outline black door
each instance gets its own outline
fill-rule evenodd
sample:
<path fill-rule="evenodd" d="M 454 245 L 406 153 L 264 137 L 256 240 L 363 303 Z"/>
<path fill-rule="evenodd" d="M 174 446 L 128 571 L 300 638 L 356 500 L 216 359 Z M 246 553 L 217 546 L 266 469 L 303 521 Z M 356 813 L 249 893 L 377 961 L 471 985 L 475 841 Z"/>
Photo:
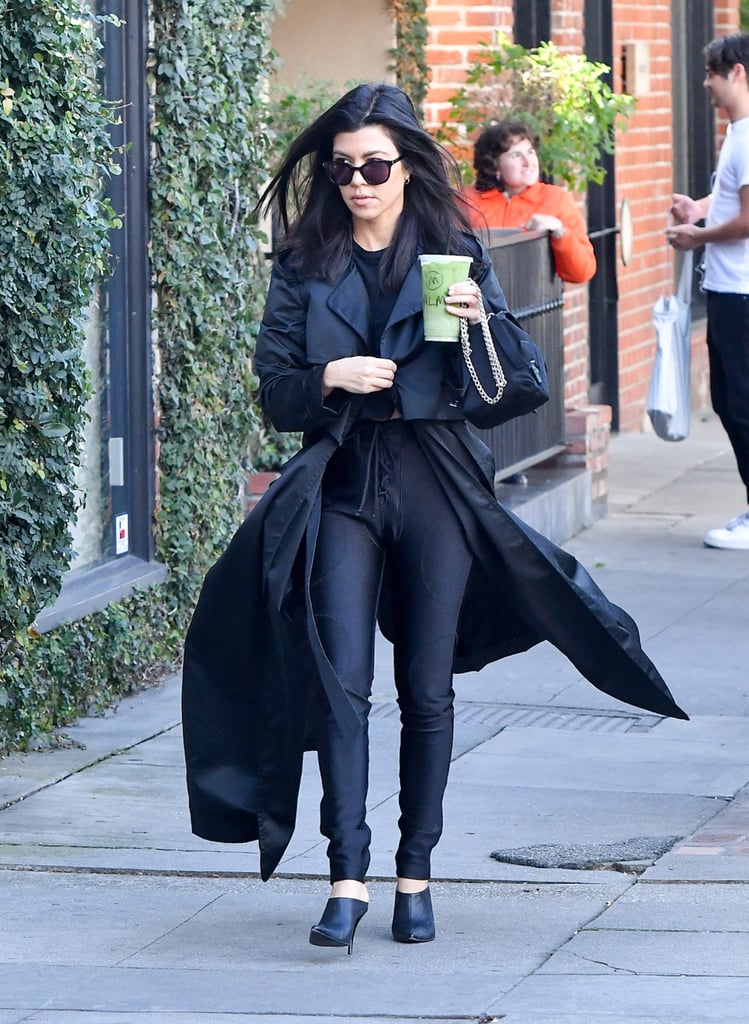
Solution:
<path fill-rule="evenodd" d="M 590 380 L 589 385 L 589 401 L 593 404 L 606 404 L 612 407 L 612 429 L 618 429 L 618 296 L 616 262 L 616 220 L 614 156 L 606 154 L 602 161 L 606 174 L 603 184 L 590 184 L 587 191 L 588 219 L 589 231 L 597 259 L 597 271 L 589 286 Z M 603 62 L 611 69 L 613 63 L 612 0 L 585 0 L 585 54 L 589 60 Z M 609 74 L 608 85 L 612 84 Z"/>
<path fill-rule="evenodd" d="M 684 193 L 696 198 L 707 195 L 711 188 L 711 177 L 715 160 L 715 136 L 713 111 L 703 83 L 705 72 L 704 46 L 715 36 L 713 0 L 692 0 L 687 6 L 680 0 L 672 0 L 672 99 L 673 121 L 673 188 L 675 193 Z M 692 319 L 706 315 L 705 295 L 698 289 L 696 280 L 692 295 Z M 695 268 L 699 265 L 704 254 L 704 248 L 695 251 Z M 681 267 L 680 258 L 674 257 L 675 280 Z"/>

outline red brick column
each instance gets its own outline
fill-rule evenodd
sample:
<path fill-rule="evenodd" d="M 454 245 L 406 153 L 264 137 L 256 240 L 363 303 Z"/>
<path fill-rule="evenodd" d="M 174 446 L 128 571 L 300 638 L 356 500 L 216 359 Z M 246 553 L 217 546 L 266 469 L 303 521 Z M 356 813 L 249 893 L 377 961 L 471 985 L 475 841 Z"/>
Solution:
<path fill-rule="evenodd" d="M 591 490 L 592 512 L 594 520 L 606 514 L 608 490 L 608 449 L 611 421 L 611 407 L 603 405 L 568 408 L 565 415 L 567 448 L 565 453 L 559 457 L 559 464 L 567 467 L 587 469 L 591 475 Z"/>

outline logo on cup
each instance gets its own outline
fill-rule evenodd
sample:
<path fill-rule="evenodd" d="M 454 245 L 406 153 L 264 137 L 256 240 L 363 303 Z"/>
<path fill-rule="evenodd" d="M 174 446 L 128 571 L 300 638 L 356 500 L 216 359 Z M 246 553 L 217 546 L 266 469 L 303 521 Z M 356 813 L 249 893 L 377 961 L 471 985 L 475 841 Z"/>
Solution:
<path fill-rule="evenodd" d="M 426 285 L 429 290 L 438 290 L 442 288 L 444 283 L 444 275 L 438 270 L 432 269 L 427 271 L 425 277 Z"/>

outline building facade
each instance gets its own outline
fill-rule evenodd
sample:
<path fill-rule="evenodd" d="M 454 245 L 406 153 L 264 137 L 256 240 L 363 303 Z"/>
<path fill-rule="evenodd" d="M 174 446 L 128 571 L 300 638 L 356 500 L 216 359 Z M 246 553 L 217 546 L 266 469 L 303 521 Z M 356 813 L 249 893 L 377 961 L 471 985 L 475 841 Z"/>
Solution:
<path fill-rule="evenodd" d="M 635 94 L 638 104 L 625 132 L 619 132 L 605 182 L 580 197 L 597 251 L 599 270 L 591 284 L 564 289 L 564 400 L 568 413 L 568 437 L 585 447 L 585 436 L 607 425 L 609 408 L 615 430 L 646 430 L 645 401 L 655 348 L 651 311 L 660 294 L 672 290 L 675 273 L 674 258 L 663 237 L 672 191 L 707 192 L 716 144 L 713 115 L 704 96 L 702 47 L 711 37 L 737 30 L 739 0 L 654 0 L 647 5 L 624 0 L 427 0 L 429 86 L 424 108 L 428 127 L 436 129 L 443 120 L 450 95 L 460 86 L 481 42 L 492 43 L 499 31 L 530 47 L 547 38 L 566 51 L 581 52 L 610 66 L 612 88 Z M 108 0 L 106 7 L 121 18 L 124 28 L 105 34 L 106 90 L 113 99 L 125 98 L 121 126 L 123 175 L 112 183 L 115 207 L 124 212 L 124 229 L 113 238 L 116 271 L 100 296 L 98 337 L 92 339 L 90 358 L 97 386 L 81 486 L 90 496 L 89 514 L 81 517 L 75 542 L 79 555 L 56 607 L 41 614 L 39 625 L 46 630 L 65 618 L 80 617 L 142 585 L 162 579 L 166 570 L 153 560 L 152 524 L 157 498 L 157 461 L 153 376 L 158 373 L 158 347 L 152 333 L 148 215 L 149 103 L 147 72 L 149 22 L 147 6 L 135 0 Z M 353 80 L 390 77 L 395 37 L 394 5 L 386 0 L 359 5 L 341 0 L 287 0 L 273 25 L 272 43 L 282 61 L 278 77 L 292 83 L 301 74 L 343 87 Z M 695 384 L 698 402 L 706 398 L 704 345 L 698 295 L 695 301 Z M 622 260 L 622 243 L 631 235 L 631 253 Z"/>

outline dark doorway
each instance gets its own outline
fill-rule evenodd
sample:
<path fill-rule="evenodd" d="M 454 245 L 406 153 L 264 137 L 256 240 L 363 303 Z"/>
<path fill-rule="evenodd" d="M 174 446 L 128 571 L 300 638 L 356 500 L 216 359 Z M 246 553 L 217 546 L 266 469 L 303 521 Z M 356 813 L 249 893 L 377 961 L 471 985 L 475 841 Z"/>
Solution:
<path fill-rule="evenodd" d="M 616 220 L 614 156 L 606 154 L 602 161 L 606 174 L 603 184 L 589 184 L 587 195 L 589 233 L 595 250 L 598 269 L 589 286 L 590 379 L 589 387 L 589 401 L 593 404 L 606 404 L 612 407 L 612 429 L 618 429 L 618 296 L 616 262 Z M 585 0 L 585 53 L 588 59 L 605 63 L 610 69 L 613 63 L 612 0 Z M 612 85 L 610 73 L 606 78 Z"/>
<path fill-rule="evenodd" d="M 715 139 L 713 111 L 703 84 L 705 73 L 704 47 L 714 36 L 714 0 L 693 0 L 688 6 L 677 0 L 672 1 L 672 94 L 673 124 L 673 192 L 687 194 L 696 199 L 707 195 L 711 188 L 711 178 L 715 160 Z M 705 315 L 705 295 L 695 286 L 692 301 L 693 317 Z M 700 264 L 704 252 L 702 248 L 695 253 L 695 268 Z M 675 259 L 677 273 L 680 265 Z"/>

